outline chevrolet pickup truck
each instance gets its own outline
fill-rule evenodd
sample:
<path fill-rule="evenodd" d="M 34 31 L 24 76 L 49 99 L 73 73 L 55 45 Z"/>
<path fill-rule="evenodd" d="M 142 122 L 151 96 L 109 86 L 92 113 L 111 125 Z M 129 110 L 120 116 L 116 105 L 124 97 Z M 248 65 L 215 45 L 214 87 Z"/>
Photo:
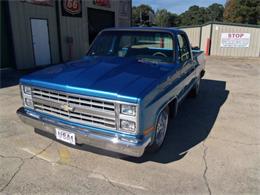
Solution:
<path fill-rule="evenodd" d="M 175 116 L 179 105 L 186 95 L 196 96 L 199 92 L 200 81 L 205 71 L 205 61 L 203 52 L 198 50 L 192 51 L 188 37 L 184 31 L 171 28 L 143 28 L 134 27 L 130 28 L 115 28 L 102 30 L 91 45 L 89 51 L 82 59 L 52 66 L 26 76 L 20 79 L 20 87 L 23 106 L 16 111 L 22 121 L 40 131 L 52 134 L 55 139 L 75 145 L 85 144 L 106 150 L 136 157 L 142 156 L 146 150 L 156 151 L 160 149 L 166 137 L 168 120 L 170 116 Z"/>

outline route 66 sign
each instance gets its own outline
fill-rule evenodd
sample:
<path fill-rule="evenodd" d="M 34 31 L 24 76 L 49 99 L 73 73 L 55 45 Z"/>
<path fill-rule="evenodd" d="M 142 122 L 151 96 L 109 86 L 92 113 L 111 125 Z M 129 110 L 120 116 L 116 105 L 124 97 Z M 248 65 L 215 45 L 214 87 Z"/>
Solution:
<path fill-rule="evenodd" d="M 62 15 L 65 16 L 78 17 L 82 17 L 82 4 L 81 0 L 62 0 L 61 3 L 62 11 Z"/>

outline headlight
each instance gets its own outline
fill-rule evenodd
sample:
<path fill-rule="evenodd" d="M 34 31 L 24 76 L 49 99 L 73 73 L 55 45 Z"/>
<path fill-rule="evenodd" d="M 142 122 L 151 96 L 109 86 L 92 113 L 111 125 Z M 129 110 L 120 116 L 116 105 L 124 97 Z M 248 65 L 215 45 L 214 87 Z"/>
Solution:
<path fill-rule="evenodd" d="M 120 113 L 127 115 L 134 116 L 136 115 L 136 106 L 131 105 L 127 105 L 123 104 L 120 106 Z"/>
<path fill-rule="evenodd" d="M 25 106 L 32 108 L 33 108 L 33 103 L 32 99 L 26 98 L 24 98 L 24 102 Z"/>
<path fill-rule="evenodd" d="M 28 94 L 26 95 L 31 95 L 31 87 L 27 86 L 23 86 L 23 93 Z"/>
<path fill-rule="evenodd" d="M 124 130 L 131 132 L 135 132 L 136 130 L 136 123 L 132 121 L 126 120 L 120 120 L 120 127 L 123 131 Z"/>
<path fill-rule="evenodd" d="M 117 125 L 118 130 L 132 134 L 137 134 L 138 132 L 139 125 L 138 124 L 138 105 L 127 103 L 122 103 L 117 106 L 118 119 L 117 117 L 118 123 L 117 121 L 118 127 Z"/>
<path fill-rule="evenodd" d="M 23 104 L 25 107 L 31 108 L 33 109 L 34 107 L 32 98 L 32 94 L 31 87 L 27 86 L 21 85 L 22 96 Z"/>

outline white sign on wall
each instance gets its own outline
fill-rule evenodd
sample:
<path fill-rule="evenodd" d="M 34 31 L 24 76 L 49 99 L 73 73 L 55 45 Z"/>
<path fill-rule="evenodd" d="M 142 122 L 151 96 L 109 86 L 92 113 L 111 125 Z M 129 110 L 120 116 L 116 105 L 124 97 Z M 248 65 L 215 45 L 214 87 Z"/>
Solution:
<path fill-rule="evenodd" d="M 236 48 L 245 48 L 249 47 L 250 43 L 250 33 L 221 33 L 221 47 L 229 48 L 227 47 Z"/>

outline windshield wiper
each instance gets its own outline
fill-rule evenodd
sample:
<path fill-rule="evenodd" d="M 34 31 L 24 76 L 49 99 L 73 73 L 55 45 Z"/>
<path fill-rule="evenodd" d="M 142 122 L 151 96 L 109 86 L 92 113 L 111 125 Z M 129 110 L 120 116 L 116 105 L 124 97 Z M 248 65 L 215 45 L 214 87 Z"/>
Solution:
<path fill-rule="evenodd" d="M 141 58 L 142 59 L 138 59 L 138 62 L 145 63 L 147 63 L 158 64 L 156 65 L 161 64 L 169 64 L 169 62 L 160 61 L 160 60 L 147 59 Z"/>
<path fill-rule="evenodd" d="M 159 62 L 160 61 L 156 61 L 148 59 L 145 59 L 141 58 L 143 59 L 138 59 L 138 62 L 145 63 L 146 63 L 149 62 L 147 63 L 158 64 Z"/>

